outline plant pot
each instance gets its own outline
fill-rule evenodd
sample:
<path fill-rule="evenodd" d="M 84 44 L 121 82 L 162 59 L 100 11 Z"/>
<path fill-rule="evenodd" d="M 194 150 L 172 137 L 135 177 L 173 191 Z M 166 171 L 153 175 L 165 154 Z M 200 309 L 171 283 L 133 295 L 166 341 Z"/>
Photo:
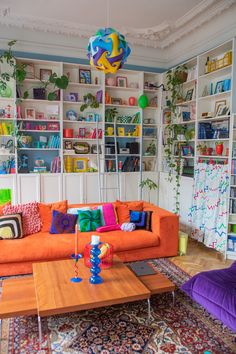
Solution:
<path fill-rule="evenodd" d="M 219 143 L 221 144 L 216 144 L 216 149 L 215 147 L 216 152 L 216 156 L 217 155 L 221 156 L 223 152 L 223 147 L 224 149 L 223 143 Z"/>

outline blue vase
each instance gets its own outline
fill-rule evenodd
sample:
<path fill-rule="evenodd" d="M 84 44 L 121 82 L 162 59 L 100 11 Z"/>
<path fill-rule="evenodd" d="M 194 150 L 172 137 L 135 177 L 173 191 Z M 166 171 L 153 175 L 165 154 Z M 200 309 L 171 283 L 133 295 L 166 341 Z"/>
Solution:
<path fill-rule="evenodd" d="M 99 256 L 101 252 L 99 248 L 99 244 L 95 245 L 92 245 L 91 252 L 90 250 L 91 259 L 90 261 L 92 265 L 91 269 L 90 267 L 90 273 L 91 271 L 92 275 L 89 280 L 91 284 L 101 284 L 103 281 L 99 274 L 101 272 L 100 265 L 101 260 L 100 260 Z"/>

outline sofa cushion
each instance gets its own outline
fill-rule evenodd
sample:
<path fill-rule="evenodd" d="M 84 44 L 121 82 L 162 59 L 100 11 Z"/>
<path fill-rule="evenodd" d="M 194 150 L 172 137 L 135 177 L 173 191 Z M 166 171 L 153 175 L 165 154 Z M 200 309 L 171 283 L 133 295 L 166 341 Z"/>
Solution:
<path fill-rule="evenodd" d="M 104 220 L 105 226 L 114 225 L 117 223 L 117 220 L 115 212 L 115 208 L 112 203 L 107 203 L 109 204 L 104 204 L 102 207 L 103 216 Z"/>
<path fill-rule="evenodd" d="M 18 213 L 21 213 L 22 216 L 23 234 L 25 236 L 39 232 L 41 227 L 41 223 L 39 211 L 38 204 L 37 202 L 34 202 L 30 203 L 15 205 L 6 205 L 3 209 L 3 214 L 6 215 Z"/>
<path fill-rule="evenodd" d="M 79 219 L 79 227 L 81 232 L 95 231 L 97 228 L 101 226 L 101 213 L 99 209 L 95 209 L 97 210 L 78 211 Z"/>
<path fill-rule="evenodd" d="M 221 320 L 224 324 L 228 326 L 236 332 L 236 267 L 234 264 L 232 267 L 225 269 L 215 270 L 203 272 L 196 275 L 184 284 L 180 288 L 194 300 L 200 304 L 205 308 L 212 314 L 217 318 Z"/>
<path fill-rule="evenodd" d="M 39 211 L 41 222 L 41 232 L 49 232 L 51 226 L 52 220 L 52 211 L 54 210 L 58 211 L 62 213 L 66 213 L 67 211 L 67 200 L 63 200 L 65 201 L 62 201 L 54 203 L 46 203 L 48 204 L 42 203 L 38 203 Z"/>
<path fill-rule="evenodd" d="M 120 224 L 125 223 L 129 223 L 130 221 L 130 210 L 136 211 L 140 211 L 140 213 L 143 209 L 143 203 L 142 201 L 128 202 L 122 202 L 118 200 L 114 203 L 114 207 L 115 206 L 117 212 L 119 225 Z"/>
<path fill-rule="evenodd" d="M 57 211 L 53 210 L 52 225 L 51 223 L 50 233 L 53 234 L 76 233 L 75 232 L 75 227 L 78 216 L 76 215 L 71 214 L 61 213 Z"/>
<path fill-rule="evenodd" d="M 22 219 L 21 214 L 13 214 L 9 215 L 6 215 L 0 216 L 0 239 L 15 239 L 23 237 Z"/>
<path fill-rule="evenodd" d="M 3 208 L 7 205 L 12 205 L 10 204 L 12 203 L 8 202 L 2 205 L 0 205 L 0 216 L 3 215 Z"/>
<path fill-rule="evenodd" d="M 44 233 L 40 232 L 39 233 L 31 235 L 25 238 L 13 240 L 1 240 L 0 255 L 0 263 L 22 262 L 31 261 L 39 261 L 70 258 L 74 250 L 75 234 L 66 234 L 52 235 L 47 232 Z M 119 231 L 116 231 L 101 233 L 96 232 L 96 235 L 100 235 L 101 242 L 107 242 L 112 244 L 114 248 L 114 252 L 119 252 L 146 248 L 155 246 L 159 246 L 160 241 L 158 236 L 145 230 L 139 230 L 129 233 L 117 230 Z M 79 232 L 78 243 L 78 252 L 82 254 L 86 244 L 91 241 L 91 237 L 94 232 Z"/>

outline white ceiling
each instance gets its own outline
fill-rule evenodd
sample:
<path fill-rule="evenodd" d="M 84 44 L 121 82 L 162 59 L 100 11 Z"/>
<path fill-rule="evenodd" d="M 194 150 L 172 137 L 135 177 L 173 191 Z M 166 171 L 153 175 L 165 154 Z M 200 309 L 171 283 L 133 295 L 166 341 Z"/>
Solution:
<path fill-rule="evenodd" d="M 203 42 L 210 38 L 213 45 L 213 36 L 219 39 L 223 33 L 216 32 L 221 27 L 225 29 L 233 25 L 222 17 L 227 13 L 229 17 L 234 12 L 235 16 L 233 22 L 236 27 L 236 0 L 38 0 L 0 0 L 0 38 L 7 38 L 7 33 L 9 39 L 21 39 L 23 43 L 40 39 L 40 46 L 44 43 L 48 45 L 55 43 L 74 47 L 75 40 L 82 45 L 99 27 L 110 26 L 115 28 L 125 35 L 134 50 L 133 53 L 144 58 L 148 51 L 150 56 L 162 57 L 162 62 L 174 59 L 174 52 L 180 51 L 183 56 L 183 45 L 184 41 L 189 44 L 189 51 L 197 42 Z M 185 51 L 188 50 L 185 43 Z M 6 29 L 6 32 L 1 29 Z"/>

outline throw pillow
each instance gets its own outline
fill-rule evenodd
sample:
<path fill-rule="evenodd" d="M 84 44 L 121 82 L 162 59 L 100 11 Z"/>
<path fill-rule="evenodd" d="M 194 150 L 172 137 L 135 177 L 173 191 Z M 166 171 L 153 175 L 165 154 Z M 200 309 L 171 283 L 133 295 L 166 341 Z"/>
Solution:
<path fill-rule="evenodd" d="M 146 212 L 130 211 L 130 222 L 135 224 L 137 229 L 139 228 L 144 229 L 146 228 Z"/>
<path fill-rule="evenodd" d="M 145 211 L 146 213 L 146 225 L 145 229 L 148 231 L 152 231 L 152 215 L 153 211 Z"/>
<path fill-rule="evenodd" d="M 0 205 L 0 216 L 3 215 L 3 208 L 7 205 L 11 205 L 11 203 L 9 202 L 5 203 L 7 204 Z"/>
<path fill-rule="evenodd" d="M 41 221 L 37 202 L 33 202 L 31 203 L 15 205 L 6 205 L 3 209 L 3 214 L 6 215 L 20 213 L 22 214 L 23 234 L 24 236 L 36 233 L 40 231 L 41 225 Z"/>
<path fill-rule="evenodd" d="M 51 235 L 52 234 L 58 234 L 71 233 L 75 233 L 75 227 L 77 219 L 77 215 L 67 214 L 62 213 L 55 210 L 53 210 L 52 215 L 52 222 L 50 230 Z"/>
<path fill-rule="evenodd" d="M 21 214 L 11 214 L 13 215 L 8 215 L 0 216 L 0 239 L 15 239 L 23 237 L 22 222 Z"/>
<path fill-rule="evenodd" d="M 123 223 L 121 226 L 121 230 L 127 232 L 131 232 L 135 230 L 136 229 L 136 225 L 134 223 L 130 223 L 130 222 L 128 223 Z"/>
<path fill-rule="evenodd" d="M 65 201 L 62 201 L 54 203 L 47 203 L 49 204 L 40 203 L 38 204 L 41 221 L 41 231 L 44 232 L 49 232 L 52 222 L 52 211 L 54 210 L 58 211 L 62 213 L 66 213 L 67 211 L 67 200 L 63 200 Z"/>
<path fill-rule="evenodd" d="M 97 228 L 96 231 L 99 232 L 107 232 L 112 231 L 121 230 L 121 226 L 118 224 L 113 224 L 115 225 L 102 226 Z"/>
<path fill-rule="evenodd" d="M 122 202 L 118 200 L 114 203 L 114 205 L 116 208 L 118 219 L 119 224 L 125 223 L 129 223 L 130 221 L 130 210 L 137 211 L 142 211 L 143 209 L 143 203 L 142 201 L 132 202 Z"/>
<path fill-rule="evenodd" d="M 102 209 L 104 221 L 105 226 L 113 225 L 117 223 L 116 215 L 114 209 L 114 207 L 112 203 L 108 203 L 103 205 L 102 204 Z"/>
<path fill-rule="evenodd" d="M 78 212 L 79 217 L 80 231 L 83 232 L 95 231 L 97 228 L 101 226 L 101 218 L 100 214 L 101 214 L 99 209 L 95 210 L 81 211 Z"/>

